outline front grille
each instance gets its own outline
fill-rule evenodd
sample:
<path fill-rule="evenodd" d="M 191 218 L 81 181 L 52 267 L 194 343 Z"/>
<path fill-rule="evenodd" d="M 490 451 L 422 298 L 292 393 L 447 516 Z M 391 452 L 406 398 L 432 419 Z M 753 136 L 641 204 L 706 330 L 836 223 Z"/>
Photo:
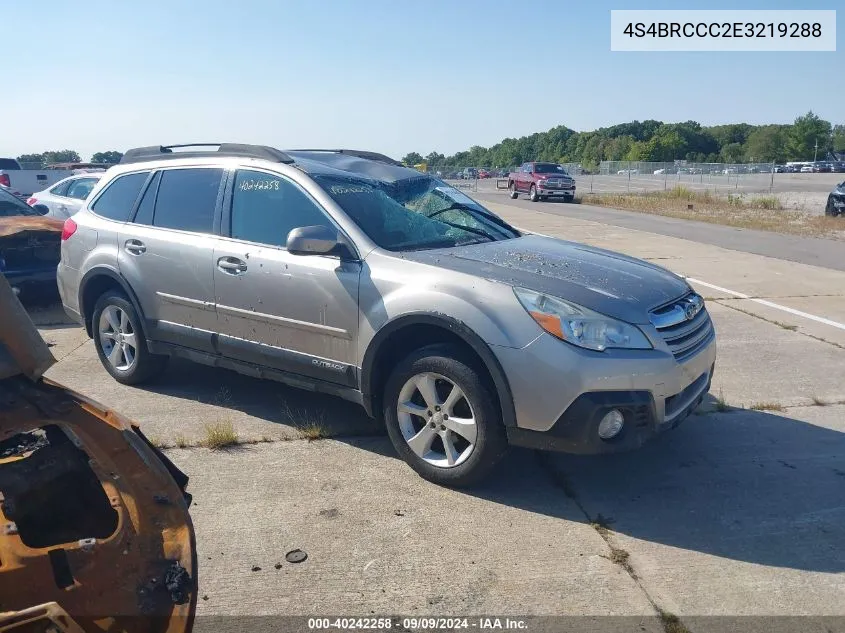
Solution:
<path fill-rule="evenodd" d="M 572 181 L 563 181 L 559 179 L 548 179 L 540 183 L 543 188 L 552 189 L 568 189 L 572 188 Z"/>
<path fill-rule="evenodd" d="M 668 346 L 676 360 L 683 361 L 691 357 L 713 340 L 715 333 L 712 323 L 706 308 L 702 308 L 691 320 L 686 319 L 661 327 L 656 324 L 656 329 Z M 678 305 L 690 296 L 680 300 L 651 313 L 654 321 L 660 322 L 659 317 L 673 313 Z"/>

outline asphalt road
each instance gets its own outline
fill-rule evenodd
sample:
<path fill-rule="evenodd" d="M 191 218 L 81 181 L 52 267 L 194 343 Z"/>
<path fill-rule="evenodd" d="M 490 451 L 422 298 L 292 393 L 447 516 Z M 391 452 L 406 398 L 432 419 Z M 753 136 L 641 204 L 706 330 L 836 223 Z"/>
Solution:
<path fill-rule="evenodd" d="M 559 201 L 550 201 L 535 203 L 521 197 L 516 200 L 510 200 L 506 193 L 480 192 L 467 192 L 479 201 L 505 204 L 545 214 L 596 221 L 604 224 L 680 238 L 729 249 L 822 267 L 845 271 L 845 242 L 841 241 L 782 234 L 767 231 L 759 231 L 607 208 L 581 204 L 572 204 Z"/>

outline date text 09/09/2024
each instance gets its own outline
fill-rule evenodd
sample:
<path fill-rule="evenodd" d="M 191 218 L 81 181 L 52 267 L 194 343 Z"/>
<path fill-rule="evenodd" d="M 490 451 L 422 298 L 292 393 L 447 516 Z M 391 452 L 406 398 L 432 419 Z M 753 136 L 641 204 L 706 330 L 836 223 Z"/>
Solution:
<path fill-rule="evenodd" d="M 410 631 L 469 630 L 527 630 L 527 621 L 518 618 L 480 617 L 467 618 L 463 617 L 412 617 L 398 618 L 380 617 L 358 618 L 340 618 L 309 618 L 307 623 L 310 630 L 389 630 L 395 627 Z"/>

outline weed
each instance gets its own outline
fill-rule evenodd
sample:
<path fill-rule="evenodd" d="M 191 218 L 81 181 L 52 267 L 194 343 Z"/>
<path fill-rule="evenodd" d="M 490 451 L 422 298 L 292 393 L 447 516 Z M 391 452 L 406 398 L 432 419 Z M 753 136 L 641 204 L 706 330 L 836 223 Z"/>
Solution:
<path fill-rule="evenodd" d="M 297 427 L 301 439 L 307 439 L 308 441 L 312 441 L 328 437 L 327 431 L 321 424 L 314 422 L 310 422 Z"/>
<path fill-rule="evenodd" d="M 611 553 L 609 557 L 609 560 L 623 568 L 632 578 L 637 579 L 637 575 L 634 570 L 629 560 L 630 556 L 626 550 L 612 546 L 611 547 Z"/>
<path fill-rule="evenodd" d="M 185 448 L 190 446 L 190 443 L 184 435 L 178 434 L 175 439 L 175 445 L 179 448 Z"/>
<path fill-rule="evenodd" d="M 782 210 L 783 207 L 780 201 L 776 196 L 771 195 L 769 196 L 763 196 L 752 199 L 751 204 L 757 207 L 768 210 Z"/>
<path fill-rule="evenodd" d="M 749 408 L 753 410 L 766 411 L 776 411 L 781 412 L 785 411 L 785 407 L 779 403 L 769 402 L 759 402 L 752 404 Z"/>
<path fill-rule="evenodd" d="M 159 449 L 165 449 L 170 448 L 170 445 L 164 440 L 156 436 L 154 436 L 149 438 L 150 443 L 155 447 Z"/>
<path fill-rule="evenodd" d="M 205 425 L 204 430 L 205 435 L 201 443 L 202 446 L 212 449 L 222 449 L 239 444 L 239 438 L 230 421 L 223 421 Z"/>
<path fill-rule="evenodd" d="M 731 408 L 724 397 L 723 392 L 720 388 L 719 396 L 716 400 L 716 410 L 720 412 L 727 412 L 731 410 Z"/>
<path fill-rule="evenodd" d="M 689 629 L 683 624 L 677 616 L 658 607 L 656 607 L 659 616 L 665 633 L 690 633 Z"/>
<path fill-rule="evenodd" d="M 600 512 L 594 520 L 590 522 L 590 526 L 594 528 L 601 536 L 606 537 L 610 531 L 610 526 L 616 521 L 610 517 L 604 517 Z"/>

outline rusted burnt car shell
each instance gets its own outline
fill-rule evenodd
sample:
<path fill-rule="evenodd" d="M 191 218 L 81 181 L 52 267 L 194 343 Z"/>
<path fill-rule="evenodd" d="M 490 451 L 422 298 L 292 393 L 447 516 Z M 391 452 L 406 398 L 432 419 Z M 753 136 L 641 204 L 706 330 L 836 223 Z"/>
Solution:
<path fill-rule="evenodd" d="M 6 216 L 0 214 L 0 271 L 13 285 L 35 282 L 49 282 L 55 280 L 57 267 L 60 257 L 60 241 L 63 222 L 54 218 L 40 216 L 16 215 Z"/>
<path fill-rule="evenodd" d="M 19 633 L 51 630 L 73 632 L 115 631 L 181 633 L 191 631 L 196 603 L 196 560 L 193 528 L 188 511 L 191 497 L 184 492 L 188 478 L 146 440 L 138 427 L 87 398 L 40 376 L 54 359 L 5 280 L 0 275 L 0 631 Z"/>

